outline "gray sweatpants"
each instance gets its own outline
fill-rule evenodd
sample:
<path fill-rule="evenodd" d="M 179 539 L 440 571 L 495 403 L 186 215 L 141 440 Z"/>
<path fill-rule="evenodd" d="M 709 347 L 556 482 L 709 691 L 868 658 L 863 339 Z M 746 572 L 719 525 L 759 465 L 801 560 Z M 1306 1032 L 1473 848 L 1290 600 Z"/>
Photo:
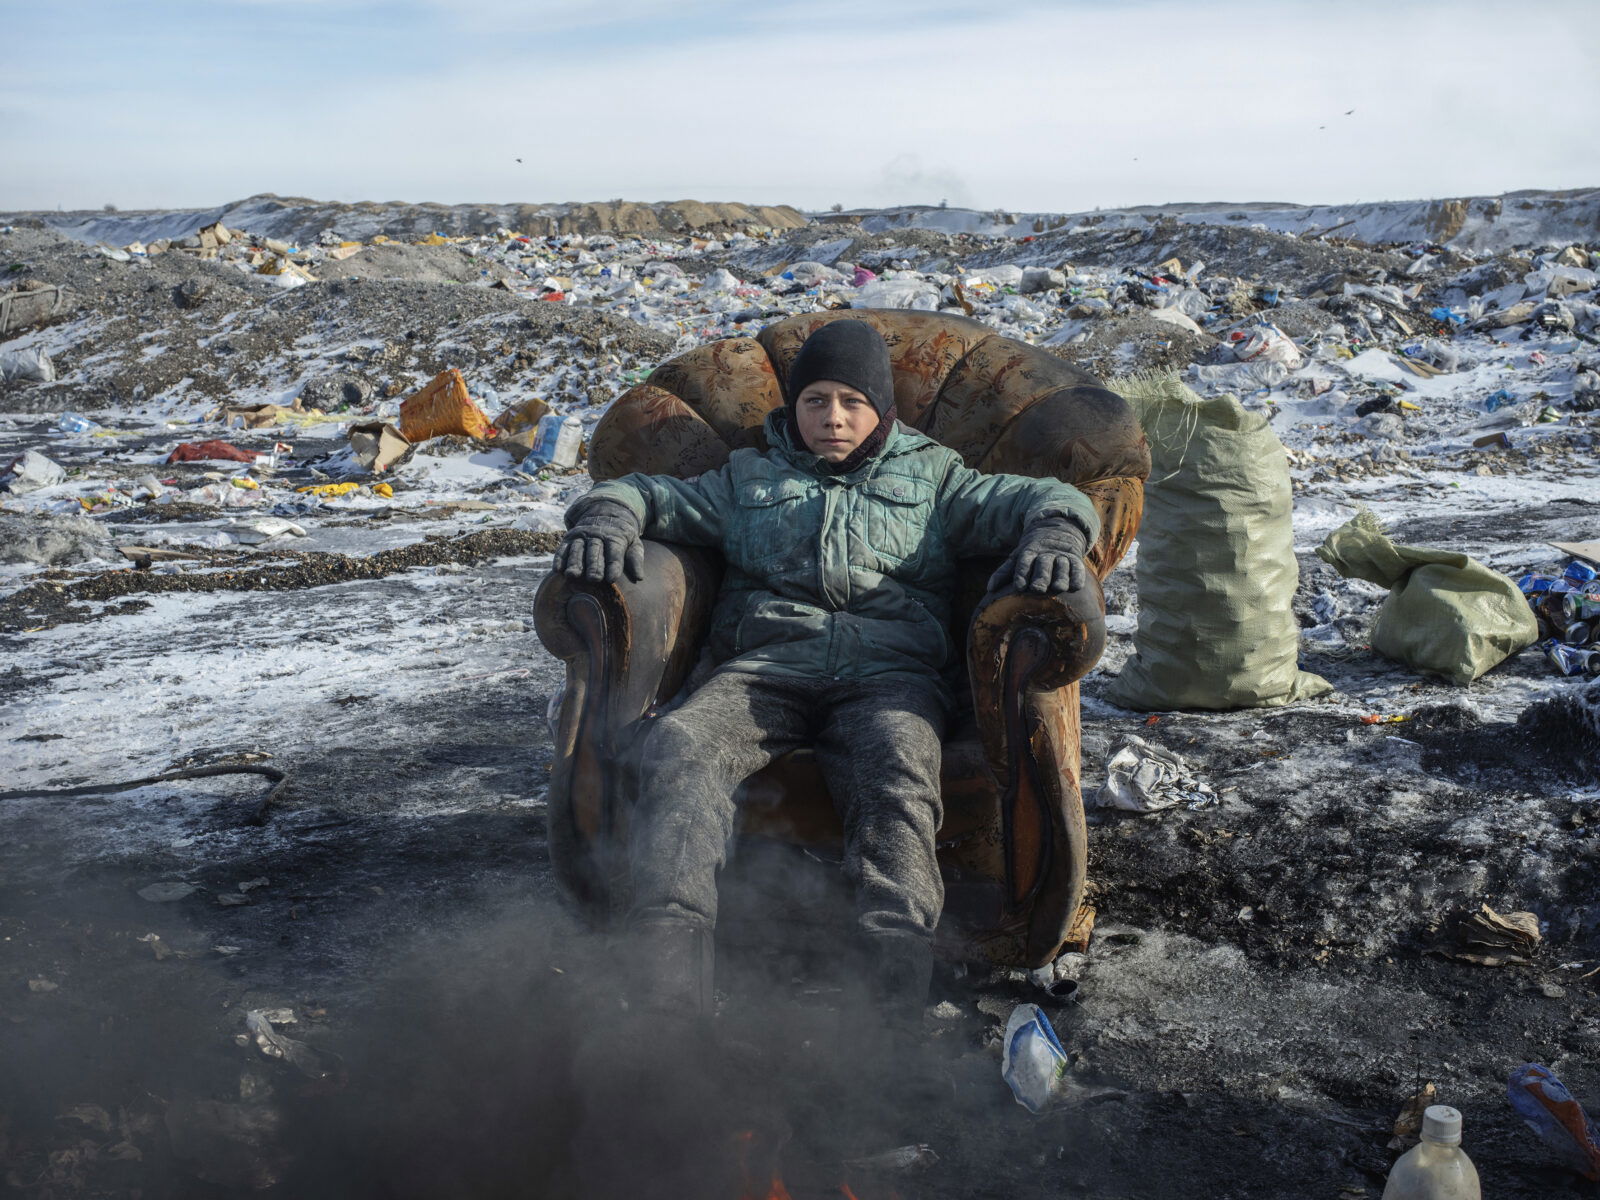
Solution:
<path fill-rule="evenodd" d="M 634 889 L 630 920 L 674 918 L 716 923 L 717 873 L 727 859 L 735 827 L 735 791 L 747 777 L 794 748 L 812 745 L 844 828 L 844 870 L 855 891 L 859 926 L 864 933 L 909 933 L 931 938 L 943 904 L 943 888 L 935 858 L 935 834 L 942 817 L 939 776 L 946 713 L 934 684 L 774 676 L 727 671 L 715 674 L 679 708 L 652 722 L 641 748 L 639 807 L 634 814 L 630 849 Z"/>

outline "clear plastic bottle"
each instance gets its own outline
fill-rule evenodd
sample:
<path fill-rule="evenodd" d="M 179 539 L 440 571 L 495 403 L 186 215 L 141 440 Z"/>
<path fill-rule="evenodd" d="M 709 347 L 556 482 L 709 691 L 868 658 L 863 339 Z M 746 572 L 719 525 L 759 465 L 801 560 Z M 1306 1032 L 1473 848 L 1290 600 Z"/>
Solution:
<path fill-rule="evenodd" d="M 1462 1121 L 1460 1111 L 1448 1106 L 1436 1105 L 1426 1108 L 1423 1118 L 1420 1143 L 1399 1158 L 1391 1170 L 1383 1194 L 1383 1200 L 1482 1200 L 1476 1169 L 1460 1146 Z"/>

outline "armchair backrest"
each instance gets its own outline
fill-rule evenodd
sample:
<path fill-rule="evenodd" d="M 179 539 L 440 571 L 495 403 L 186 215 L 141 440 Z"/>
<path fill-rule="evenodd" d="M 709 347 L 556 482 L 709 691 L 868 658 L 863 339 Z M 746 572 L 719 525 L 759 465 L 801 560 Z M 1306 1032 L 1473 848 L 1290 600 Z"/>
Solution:
<path fill-rule="evenodd" d="M 1087 372 L 1029 344 L 999 334 L 975 320 L 941 313 L 870 309 L 805 313 L 765 327 L 756 338 L 731 338 L 708 343 L 668 361 L 618 399 L 596 427 L 589 450 L 590 473 L 598 481 L 635 471 L 689 477 L 717 468 L 736 447 L 766 448 L 762 427 L 767 412 L 783 403 L 780 381 L 801 344 L 820 326 L 837 319 L 862 319 L 880 330 L 890 350 L 899 419 L 957 451 L 968 465 L 981 470 L 1061 479 L 1086 491 L 1099 509 L 1105 529 L 1089 560 L 1102 579 L 1126 551 L 1137 527 L 1150 460 L 1144 435 L 1129 405 Z"/>

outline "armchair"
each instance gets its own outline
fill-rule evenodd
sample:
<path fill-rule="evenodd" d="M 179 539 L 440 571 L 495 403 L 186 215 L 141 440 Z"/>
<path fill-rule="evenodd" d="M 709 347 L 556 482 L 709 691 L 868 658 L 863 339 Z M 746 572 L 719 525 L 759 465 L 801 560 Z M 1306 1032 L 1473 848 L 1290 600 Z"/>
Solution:
<path fill-rule="evenodd" d="M 778 380 L 804 339 L 824 322 L 845 317 L 870 321 L 890 345 L 899 418 L 956 450 L 978 470 L 1063 478 L 1090 495 L 1102 519 L 1102 533 L 1089 554 L 1090 586 L 1068 597 L 983 592 L 995 560 L 963 563 L 952 633 L 966 655 L 972 702 L 946 738 L 941 774 L 946 816 L 937 836 L 947 901 L 939 935 L 942 953 L 1010 965 L 1041 966 L 1057 954 L 1076 916 L 1086 885 L 1086 834 L 1079 782 L 1078 682 L 1104 650 L 1102 580 L 1125 553 L 1137 530 L 1150 456 L 1129 405 L 1084 371 L 966 318 L 923 312 L 861 310 L 805 314 L 769 326 L 757 337 L 711 342 L 665 363 L 618 399 L 596 428 L 589 451 L 590 472 L 597 481 L 636 471 L 691 476 L 717 467 L 738 446 L 765 448 L 761 425 L 768 410 L 782 403 Z M 715 552 L 646 541 L 644 580 L 592 585 L 553 573 L 541 586 L 534 606 L 538 636 L 567 665 L 549 794 L 550 848 L 560 886 L 583 911 L 604 922 L 626 879 L 625 829 L 637 786 L 630 754 L 652 710 L 685 687 L 708 628 L 722 568 Z M 741 832 L 815 846 L 837 845 L 842 833 L 814 757 L 804 749 L 779 760 L 747 782 L 740 800 Z"/>

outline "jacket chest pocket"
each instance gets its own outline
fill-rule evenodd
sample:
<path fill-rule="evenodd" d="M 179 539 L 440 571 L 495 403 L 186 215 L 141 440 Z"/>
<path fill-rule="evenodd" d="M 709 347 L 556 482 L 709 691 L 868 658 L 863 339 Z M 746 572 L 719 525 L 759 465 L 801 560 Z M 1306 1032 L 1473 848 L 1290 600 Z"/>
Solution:
<path fill-rule="evenodd" d="M 795 562 L 813 557 L 812 551 L 817 535 L 818 492 L 801 481 L 793 479 L 747 481 L 738 485 L 736 527 L 730 531 L 729 552 L 736 562 L 747 568 L 761 567 L 785 559 Z"/>
<path fill-rule="evenodd" d="M 888 477 L 865 480 L 857 487 L 864 511 L 865 540 L 873 552 L 892 563 L 899 564 L 917 558 L 935 536 L 933 528 L 934 489 L 932 483 L 907 477 Z"/>

